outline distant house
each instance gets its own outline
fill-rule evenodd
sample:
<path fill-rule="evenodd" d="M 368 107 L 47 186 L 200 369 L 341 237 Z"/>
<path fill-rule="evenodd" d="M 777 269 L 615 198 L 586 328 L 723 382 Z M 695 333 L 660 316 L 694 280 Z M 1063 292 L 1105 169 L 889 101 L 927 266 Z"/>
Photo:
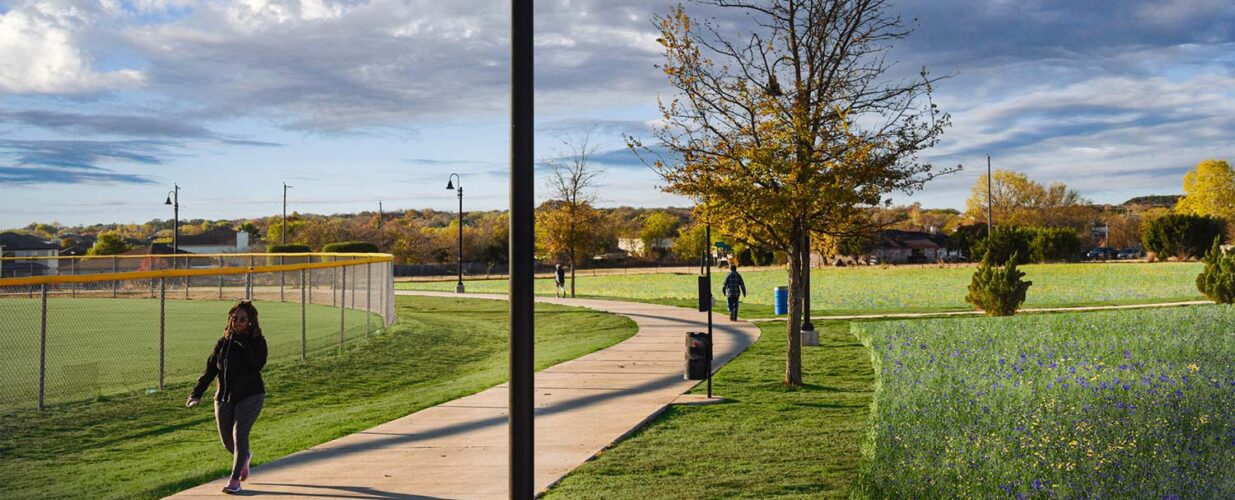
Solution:
<path fill-rule="evenodd" d="M 218 228 L 194 235 L 179 235 L 178 248 L 183 251 L 200 254 L 237 253 L 242 253 L 250 251 L 249 233 L 226 228 Z"/>
<path fill-rule="evenodd" d="M 54 257 L 59 255 L 59 245 L 33 236 L 12 232 L 0 233 L 0 254 L 4 257 Z M 58 266 L 58 259 L 35 259 L 25 260 L 20 259 L 0 261 L 0 277 L 25 277 L 57 274 Z"/>
<path fill-rule="evenodd" d="M 643 240 L 639 238 L 618 238 L 618 248 L 626 252 L 631 255 L 646 256 L 647 254 Z M 653 249 L 659 249 L 666 250 L 672 248 L 675 238 L 662 238 L 654 241 L 652 245 Z"/>
<path fill-rule="evenodd" d="M 881 262 L 893 264 L 938 262 L 946 257 L 958 255 L 948 249 L 948 238 L 942 234 L 916 231 L 888 230 L 878 232 L 878 242 L 871 254 Z"/>

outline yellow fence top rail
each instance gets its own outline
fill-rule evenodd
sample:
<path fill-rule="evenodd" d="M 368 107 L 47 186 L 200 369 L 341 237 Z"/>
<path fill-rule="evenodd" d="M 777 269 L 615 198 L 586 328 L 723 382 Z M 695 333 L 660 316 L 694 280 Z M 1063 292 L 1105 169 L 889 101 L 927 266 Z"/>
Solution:
<path fill-rule="evenodd" d="M 74 256 L 34 256 L 0 257 L 0 261 L 20 261 L 57 260 L 94 260 L 98 261 L 114 259 L 160 259 L 209 258 L 213 259 L 222 258 L 237 258 L 250 257 L 254 258 L 279 257 L 306 257 L 339 258 L 343 257 L 354 258 L 393 257 L 389 254 L 373 253 L 329 253 L 314 252 L 310 253 L 225 253 L 203 254 L 191 253 L 169 254 L 121 255 L 108 255 L 96 256 L 92 255 Z"/>
<path fill-rule="evenodd" d="M 179 269 L 58 276 L 41 276 L 0 279 L 0 287 L 116 281 L 162 278 L 234 275 L 253 273 L 267 273 L 355 266 L 366 264 L 393 262 L 393 256 L 386 254 L 313 254 L 324 256 L 339 256 L 358 257 L 350 260 L 335 260 L 327 262 L 318 262 L 278 265 L 224 267 L 211 269 Z M 228 256 L 247 255 L 266 257 L 285 255 L 305 256 L 310 254 L 223 254 Z"/>

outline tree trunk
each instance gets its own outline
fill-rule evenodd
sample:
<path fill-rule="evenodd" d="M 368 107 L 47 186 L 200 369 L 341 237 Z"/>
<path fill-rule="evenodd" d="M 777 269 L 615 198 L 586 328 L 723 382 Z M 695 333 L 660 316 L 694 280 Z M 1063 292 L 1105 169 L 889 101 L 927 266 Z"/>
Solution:
<path fill-rule="evenodd" d="M 789 283 L 787 335 L 787 353 L 785 377 L 784 384 L 792 386 L 798 386 L 803 385 L 801 359 L 801 324 L 803 309 L 802 295 L 803 291 L 801 248 L 801 226 L 796 223 L 789 238 L 792 243 L 788 247 L 789 259 Z"/>
<path fill-rule="evenodd" d="M 571 298 L 575 298 L 575 257 L 572 251 L 569 258 L 570 272 L 570 294 Z"/>

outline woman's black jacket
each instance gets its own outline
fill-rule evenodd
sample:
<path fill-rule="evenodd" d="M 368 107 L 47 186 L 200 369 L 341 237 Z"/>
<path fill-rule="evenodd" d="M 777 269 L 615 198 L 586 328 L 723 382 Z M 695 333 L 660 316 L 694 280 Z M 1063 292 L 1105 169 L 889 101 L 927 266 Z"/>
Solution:
<path fill-rule="evenodd" d="M 207 361 L 204 373 L 200 376 L 191 397 L 200 399 L 211 381 L 218 377 L 219 383 L 214 399 L 221 402 L 238 402 L 249 396 L 264 393 L 264 385 L 261 375 L 261 371 L 267 360 L 267 345 L 264 336 L 234 334 L 231 338 L 225 337 L 219 339 Z"/>

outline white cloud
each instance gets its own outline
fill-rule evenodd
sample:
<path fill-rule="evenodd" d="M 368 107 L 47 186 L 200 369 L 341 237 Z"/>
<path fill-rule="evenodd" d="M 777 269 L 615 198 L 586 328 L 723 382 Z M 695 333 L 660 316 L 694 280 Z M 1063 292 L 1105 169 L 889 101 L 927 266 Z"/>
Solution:
<path fill-rule="evenodd" d="M 121 69 L 109 72 L 100 72 L 93 69 L 91 56 L 79 46 L 76 32 L 89 24 L 86 14 L 76 7 L 36 3 L 16 8 L 0 15 L 0 91 L 19 94 L 78 94 L 142 86 L 146 78 L 141 72 L 130 69 Z"/>

